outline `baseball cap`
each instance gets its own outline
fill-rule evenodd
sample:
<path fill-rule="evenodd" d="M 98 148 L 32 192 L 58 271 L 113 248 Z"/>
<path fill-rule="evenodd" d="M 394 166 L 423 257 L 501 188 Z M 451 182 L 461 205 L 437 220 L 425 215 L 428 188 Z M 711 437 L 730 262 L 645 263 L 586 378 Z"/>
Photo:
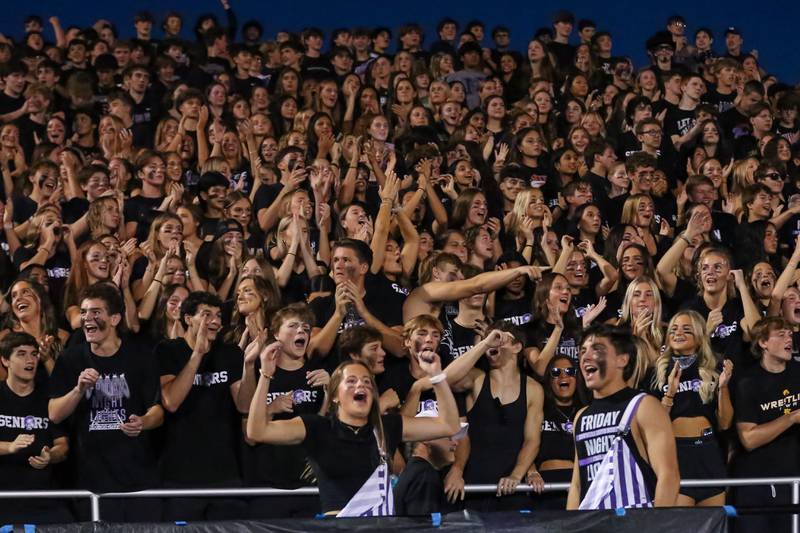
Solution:
<path fill-rule="evenodd" d="M 730 26 L 731 27 L 727 27 L 724 33 L 725 37 L 729 34 L 733 34 L 741 36 L 742 34 L 738 27 Z"/>
<path fill-rule="evenodd" d="M 232 232 L 236 232 L 244 234 L 243 229 L 241 225 L 238 221 L 231 219 L 228 219 L 218 222 L 214 235 L 215 240 L 220 238 L 227 233 Z"/>
<path fill-rule="evenodd" d="M 434 400 L 428 400 L 423 402 L 423 409 L 414 417 L 421 418 L 427 418 L 425 417 L 433 418 L 438 417 L 438 406 Z M 460 422 L 460 430 L 450 437 L 454 440 L 460 440 L 467 436 L 469 425 L 467 422 Z"/>

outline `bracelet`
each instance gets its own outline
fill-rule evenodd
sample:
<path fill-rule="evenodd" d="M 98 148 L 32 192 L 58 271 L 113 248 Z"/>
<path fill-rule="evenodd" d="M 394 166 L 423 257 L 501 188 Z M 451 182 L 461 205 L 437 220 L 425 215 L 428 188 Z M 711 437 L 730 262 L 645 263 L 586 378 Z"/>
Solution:
<path fill-rule="evenodd" d="M 673 405 L 673 401 L 667 397 L 665 396 L 666 397 L 662 398 L 662 403 L 667 407 L 672 407 Z M 666 399 L 668 402 L 663 401 Z"/>
<path fill-rule="evenodd" d="M 296 253 L 294 252 L 287 252 L 287 255 L 292 255 L 296 256 Z"/>
<path fill-rule="evenodd" d="M 533 245 L 531 244 L 526 244 L 523 249 L 523 250 L 530 247 L 531 248 L 533 248 Z"/>
<path fill-rule="evenodd" d="M 51 252 L 51 250 L 44 246 L 40 246 L 37 250 L 39 251 L 43 250 L 49 255 Z"/>
<path fill-rule="evenodd" d="M 163 285 L 163 282 L 161 280 L 157 279 L 154 278 L 153 281 L 154 282 L 158 283 L 162 285 Z"/>
<path fill-rule="evenodd" d="M 687 245 L 691 246 L 692 243 L 691 242 L 682 232 L 679 236 L 680 239 L 684 240 L 687 244 Z"/>
<path fill-rule="evenodd" d="M 429 378 L 431 385 L 435 385 L 446 380 L 447 378 L 447 374 L 443 372 L 435 376 Z"/>
<path fill-rule="evenodd" d="M 260 370 L 260 375 L 265 378 L 269 380 L 273 380 L 274 376 L 275 375 L 269 375 L 265 372 L 262 370 Z"/>
<path fill-rule="evenodd" d="M 669 398 L 667 399 L 673 400 L 675 396 L 674 394 L 672 395 L 664 394 L 664 398 Z"/>

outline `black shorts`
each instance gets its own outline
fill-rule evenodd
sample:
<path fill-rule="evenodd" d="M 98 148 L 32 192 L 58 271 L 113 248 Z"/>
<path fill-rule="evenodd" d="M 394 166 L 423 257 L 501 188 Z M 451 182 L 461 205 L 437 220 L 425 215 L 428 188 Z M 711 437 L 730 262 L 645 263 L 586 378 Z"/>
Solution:
<path fill-rule="evenodd" d="M 722 456 L 722 452 L 714 434 L 693 438 L 676 438 L 677 454 L 681 480 L 688 479 L 718 479 L 726 477 L 726 470 Z M 724 492 L 725 487 L 680 487 L 680 494 L 693 498 L 696 503 Z"/>

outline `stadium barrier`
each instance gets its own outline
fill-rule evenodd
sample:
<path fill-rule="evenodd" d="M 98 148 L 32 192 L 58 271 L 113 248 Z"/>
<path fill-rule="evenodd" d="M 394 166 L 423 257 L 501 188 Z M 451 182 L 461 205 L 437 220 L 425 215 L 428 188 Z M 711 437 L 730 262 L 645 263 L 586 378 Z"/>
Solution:
<path fill-rule="evenodd" d="M 268 488 L 193 489 L 154 489 L 135 492 L 97 493 L 81 490 L 27 491 L 0 491 L 0 499 L 19 498 L 77 499 L 88 498 L 91 503 L 91 518 L 93 522 L 101 522 L 100 499 L 135 498 L 214 497 L 245 497 L 301 495 L 317 495 L 319 490 L 315 487 L 305 487 L 292 490 Z M 792 489 L 792 506 L 796 509 L 800 502 L 800 478 L 777 477 L 775 478 L 747 478 L 696 480 L 681 480 L 681 487 L 730 487 L 780 485 L 790 485 Z M 464 488 L 467 493 L 493 493 L 497 490 L 496 485 L 468 485 Z M 544 491 L 565 491 L 569 489 L 569 483 L 549 483 L 544 486 Z M 792 533 L 800 533 L 800 515 L 792 514 Z M 522 484 L 517 488 L 517 492 L 532 492 L 533 488 L 526 484 Z M 736 510 L 731 506 L 726 506 L 726 512 L 735 516 Z"/>

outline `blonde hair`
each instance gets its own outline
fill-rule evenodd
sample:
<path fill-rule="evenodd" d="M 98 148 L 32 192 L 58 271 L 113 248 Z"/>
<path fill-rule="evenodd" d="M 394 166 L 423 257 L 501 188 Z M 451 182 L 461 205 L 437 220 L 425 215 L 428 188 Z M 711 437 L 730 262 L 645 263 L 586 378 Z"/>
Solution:
<path fill-rule="evenodd" d="M 719 375 L 716 370 L 717 359 L 712 349 L 705 325 L 705 320 L 697 311 L 685 310 L 675 314 L 670 321 L 667 328 L 667 337 L 678 317 L 687 316 L 690 320 L 694 336 L 698 344 L 697 349 L 697 359 L 698 371 L 701 381 L 699 393 L 702 403 L 707 404 L 713 400 L 719 379 Z M 654 386 L 662 390 L 667 383 L 668 378 L 667 369 L 673 356 L 673 352 L 667 339 L 667 346 L 656 362 L 656 372 L 654 376 Z"/>
<path fill-rule="evenodd" d="M 620 223 L 632 226 L 637 227 L 636 220 L 640 204 L 645 201 L 649 201 L 655 209 L 655 204 L 649 196 L 645 194 L 633 194 L 626 199 L 623 206 L 621 216 Z M 654 223 L 655 217 L 653 217 L 651 221 L 651 227 Z"/>
<path fill-rule="evenodd" d="M 512 211 L 510 214 L 507 229 L 509 233 L 516 235 L 523 218 L 523 217 L 527 216 L 527 209 L 532 200 L 532 197 L 537 194 L 543 197 L 542 193 L 539 189 L 529 188 L 517 194 Z"/>
<path fill-rule="evenodd" d="M 638 284 L 643 283 L 647 284 L 653 293 L 654 302 L 653 319 L 647 333 L 647 338 L 642 340 L 647 341 L 656 351 L 660 350 L 664 340 L 663 332 L 661 327 L 662 315 L 662 303 L 659 288 L 653 279 L 647 276 L 639 276 L 628 284 L 624 297 L 621 312 L 621 321 L 631 324 L 633 321 L 630 304 L 632 298 Z"/>

